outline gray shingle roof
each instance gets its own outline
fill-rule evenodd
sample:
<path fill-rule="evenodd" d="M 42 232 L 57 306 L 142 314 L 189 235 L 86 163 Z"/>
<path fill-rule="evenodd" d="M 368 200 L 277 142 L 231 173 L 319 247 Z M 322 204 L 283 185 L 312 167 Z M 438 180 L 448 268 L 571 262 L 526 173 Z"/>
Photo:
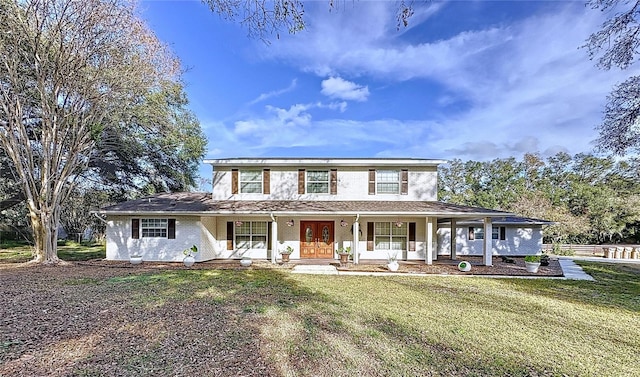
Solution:
<path fill-rule="evenodd" d="M 120 203 L 103 208 L 100 212 L 109 215 L 142 214 L 187 214 L 191 215 L 202 214 L 245 214 L 249 215 L 282 214 L 294 215 L 299 214 L 351 214 L 374 215 L 410 215 L 464 217 L 476 216 L 483 217 L 511 216 L 511 213 L 482 208 L 449 204 L 436 201 L 321 201 L 299 200 L 213 200 L 210 193 L 165 193 Z"/>

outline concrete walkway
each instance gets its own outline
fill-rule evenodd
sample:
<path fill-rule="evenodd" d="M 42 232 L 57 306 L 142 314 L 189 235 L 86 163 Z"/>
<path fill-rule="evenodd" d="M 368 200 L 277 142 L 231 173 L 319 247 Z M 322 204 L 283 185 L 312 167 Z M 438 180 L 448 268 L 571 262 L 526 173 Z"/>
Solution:
<path fill-rule="evenodd" d="M 575 263 L 571 257 L 559 257 L 559 262 L 563 272 L 564 277 L 534 276 L 514 276 L 492 275 L 449 275 L 437 274 L 415 273 L 410 274 L 406 273 L 376 272 L 354 271 L 338 271 L 336 267 L 332 265 L 297 265 L 292 269 L 292 273 L 305 274 L 340 275 L 393 276 L 444 276 L 467 277 L 507 278 L 559 279 L 574 280 L 582 280 L 595 281 L 593 277 L 584 272 L 582 268 Z M 599 258 L 598 262 L 610 261 Z"/>
<path fill-rule="evenodd" d="M 582 268 L 574 262 L 572 258 L 568 257 L 559 257 L 558 260 L 562 269 L 563 273 L 565 279 L 574 280 L 583 280 L 596 281 L 593 277 L 584 272 Z"/>

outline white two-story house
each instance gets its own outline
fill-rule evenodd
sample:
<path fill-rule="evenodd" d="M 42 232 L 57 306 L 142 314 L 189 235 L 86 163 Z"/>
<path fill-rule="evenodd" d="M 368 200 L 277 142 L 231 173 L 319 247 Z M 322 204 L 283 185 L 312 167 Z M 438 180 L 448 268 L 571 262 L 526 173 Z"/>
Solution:
<path fill-rule="evenodd" d="M 287 246 L 294 250 L 289 259 L 335 259 L 337 249 L 350 247 L 354 264 L 364 259 L 385 259 L 394 256 L 400 260 L 421 260 L 428 264 L 439 257 L 456 258 L 461 255 L 483 255 L 484 265 L 491 265 L 493 255 L 519 255 L 534 254 L 540 251 L 542 242 L 541 221 L 511 217 L 510 213 L 481 208 L 448 204 L 437 201 L 437 167 L 446 161 L 429 159 L 289 158 L 230 158 L 204 161 L 213 167 L 213 188 L 211 193 L 166 193 L 105 207 L 101 212 L 107 219 L 107 260 L 127 260 L 133 254 L 141 255 L 146 261 L 182 261 L 182 251 L 194 245 L 198 246 L 197 261 L 248 257 L 276 262 Z M 452 243 L 450 234 L 457 234 Z"/>

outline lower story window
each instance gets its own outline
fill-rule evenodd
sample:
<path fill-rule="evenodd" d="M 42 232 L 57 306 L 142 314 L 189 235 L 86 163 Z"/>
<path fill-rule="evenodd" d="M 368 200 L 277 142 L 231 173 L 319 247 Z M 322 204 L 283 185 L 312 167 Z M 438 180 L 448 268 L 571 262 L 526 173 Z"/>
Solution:
<path fill-rule="evenodd" d="M 236 227 L 235 234 L 235 243 L 237 249 L 267 249 L 267 222 L 243 222 L 242 224 Z"/>
<path fill-rule="evenodd" d="M 484 240 L 484 227 L 469 227 L 469 240 Z M 491 238 L 494 240 L 505 240 L 506 236 L 506 232 L 505 227 L 493 226 L 492 231 Z"/>
<path fill-rule="evenodd" d="M 374 226 L 375 229 L 374 234 L 374 240 L 375 250 L 406 250 L 407 242 L 407 231 L 408 227 L 406 223 L 386 222 L 376 222 Z M 401 227 L 396 225 L 401 224 Z"/>
<path fill-rule="evenodd" d="M 141 234 L 143 238 L 167 238 L 168 220 L 166 219 L 141 219 Z"/>

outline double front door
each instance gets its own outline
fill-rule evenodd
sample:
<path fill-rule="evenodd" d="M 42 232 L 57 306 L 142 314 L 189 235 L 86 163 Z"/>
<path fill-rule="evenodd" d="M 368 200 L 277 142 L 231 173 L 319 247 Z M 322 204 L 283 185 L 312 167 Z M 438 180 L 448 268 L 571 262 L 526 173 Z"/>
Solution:
<path fill-rule="evenodd" d="M 334 252 L 334 222 L 330 221 L 300 221 L 300 258 L 333 258 Z"/>

